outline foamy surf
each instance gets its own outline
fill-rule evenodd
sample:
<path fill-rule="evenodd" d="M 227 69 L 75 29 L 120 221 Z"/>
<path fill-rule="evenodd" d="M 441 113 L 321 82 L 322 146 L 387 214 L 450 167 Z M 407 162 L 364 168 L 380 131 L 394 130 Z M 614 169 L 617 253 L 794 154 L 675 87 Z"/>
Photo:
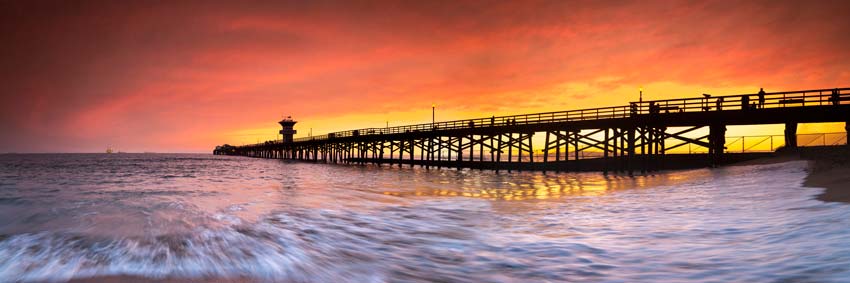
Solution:
<path fill-rule="evenodd" d="M 0 204 L 0 282 L 62 282 L 76 279 L 117 277 L 180 280 L 213 280 L 234 278 L 264 282 L 610 282 L 795 281 L 840 282 L 850 276 L 850 208 L 843 204 L 825 203 L 812 199 L 820 190 L 800 186 L 806 175 L 806 162 L 798 162 L 657 173 L 639 177 L 593 174 L 436 170 L 334 166 L 239 158 L 169 155 L 121 156 L 109 162 L 74 155 L 43 160 L 37 158 L 0 162 L 0 197 L 11 200 Z M 190 170 L 193 177 L 157 178 L 152 176 L 186 176 Z"/>

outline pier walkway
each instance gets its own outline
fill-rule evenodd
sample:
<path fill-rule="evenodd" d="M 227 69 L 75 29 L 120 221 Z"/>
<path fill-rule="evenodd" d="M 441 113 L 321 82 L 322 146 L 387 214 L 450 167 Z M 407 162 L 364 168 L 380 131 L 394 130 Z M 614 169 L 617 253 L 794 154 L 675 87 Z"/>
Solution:
<path fill-rule="evenodd" d="M 850 131 L 850 87 L 796 91 L 688 98 L 631 102 L 621 106 L 470 119 L 381 128 L 366 128 L 293 139 L 292 120 L 281 120 L 283 139 L 217 150 L 218 154 L 342 163 L 404 164 L 442 167 L 506 169 L 631 171 L 669 168 L 673 165 L 711 166 L 737 160 L 747 153 L 746 137 L 729 139 L 726 135 L 727 126 L 785 124 L 784 138 L 779 141 L 770 136 L 770 150 L 780 147 L 794 148 L 798 146 L 797 124 L 802 123 L 845 122 L 845 131 Z M 826 141 L 827 135 L 823 134 L 823 145 L 847 144 L 847 132 L 834 135 L 835 140 Z M 742 154 L 729 146 L 737 141 L 741 142 Z M 750 147 L 767 147 L 765 139 Z"/>

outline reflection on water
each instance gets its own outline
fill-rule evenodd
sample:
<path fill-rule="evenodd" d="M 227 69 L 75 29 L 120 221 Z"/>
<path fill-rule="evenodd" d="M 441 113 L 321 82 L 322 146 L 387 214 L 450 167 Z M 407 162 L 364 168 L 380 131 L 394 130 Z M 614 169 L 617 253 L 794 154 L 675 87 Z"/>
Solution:
<path fill-rule="evenodd" d="M 806 171 L 804 162 L 670 172 L 634 177 L 588 173 L 501 172 L 468 170 L 326 165 L 207 155 L 0 155 L 0 281 L 63 281 L 76 278 L 122 275 L 158 278 L 239 278 L 260 281 L 307 282 L 464 281 L 468 282 L 555 281 L 573 282 L 796 281 L 841 282 L 850 278 L 850 209 L 847 205 L 811 200 L 820 190 L 800 187 Z"/>
<path fill-rule="evenodd" d="M 477 172 L 476 178 L 485 177 L 491 180 L 483 181 L 477 180 L 457 186 L 450 180 L 440 180 L 436 182 L 442 186 L 432 186 L 416 187 L 411 191 L 400 190 L 395 188 L 391 191 L 384 191 L 383 194 L 402 197 L 408 196 L 457 197 L 465 197 L 513 201 L 556 199 L 566 196 L 600 196 L 608 193 L 626 189 L 634 189 L 685 181 L 690 178 L 705 178 L 705 171 L 690 171 L 688 172 L 670 172 L 662 174 L 653 174 L 636 178 L 623 175 L 606 175 L 598 173 L 576 173 L 572 174 L 562 173 L 521 172 L 502 174 L 491 172 Z M 440 174 L 444 177 L 453 178 L 462 177 L 462 173 L 458 174 L 446 174 L 442 171 L 438 171 L 433 174 Z"/>

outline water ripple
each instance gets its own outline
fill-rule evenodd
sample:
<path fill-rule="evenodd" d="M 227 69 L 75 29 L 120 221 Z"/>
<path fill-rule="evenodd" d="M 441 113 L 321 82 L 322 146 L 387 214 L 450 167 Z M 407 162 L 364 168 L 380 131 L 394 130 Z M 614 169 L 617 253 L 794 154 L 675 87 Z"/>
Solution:
<path fill-rule="evenodd" d="M 801 187 L 806 164 L 802 162 L 659 173 L 635 178 L 617 175 L 519 172 L 497 173 L 489 171 L 320 165 L 270 160 L 199 155 L 0 155 L 0 272 L 0 281 L 50 282 L 92 277 L 125 276 L 153 279 L 209 278 L 245 278 L 263 282 L 743 282 L 843 282 L 850 276 L 850 206 L 842 204 L 827 204 L 811 199 L 820 190 Z"/>

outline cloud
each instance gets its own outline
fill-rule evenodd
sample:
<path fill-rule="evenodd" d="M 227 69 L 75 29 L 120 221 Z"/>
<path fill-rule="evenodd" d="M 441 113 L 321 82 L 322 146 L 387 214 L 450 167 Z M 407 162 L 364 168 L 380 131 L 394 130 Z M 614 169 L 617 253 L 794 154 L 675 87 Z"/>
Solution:
<path fill-rule="evenodd" d="M 661 86 L 672 96 L 715 90 L 742 90 L 759 85 L 772 90 L 836 87 L 850 80 L 846 67 L 850 54 L 844 50 L 848 43 L 850 6 L 842 1 L 810 3 L 796 1 L 712 2 L 623 1 L 423 2 L 250 2 L 184 1 L 171 3 L 96 1 L 74 2 L 7 1 L 0 4 L 0 78 L 0 146 L 9 151 L 100 151 L 103 143 L 123 144 L 127 150 L 176 151 L 206 151 L 211 145 L 239 141 L 227 133 L 275 126 L 274 120 L 285 114 L 316 121 L 315 132 L 338 128 L 343 117 L 374 117 L 375 113 L 393 113 L 409 118 L 435 101 L 447 115 L 488 115 L 495 112 L 506 114 L 625 103 L 638 85 Z"/>

